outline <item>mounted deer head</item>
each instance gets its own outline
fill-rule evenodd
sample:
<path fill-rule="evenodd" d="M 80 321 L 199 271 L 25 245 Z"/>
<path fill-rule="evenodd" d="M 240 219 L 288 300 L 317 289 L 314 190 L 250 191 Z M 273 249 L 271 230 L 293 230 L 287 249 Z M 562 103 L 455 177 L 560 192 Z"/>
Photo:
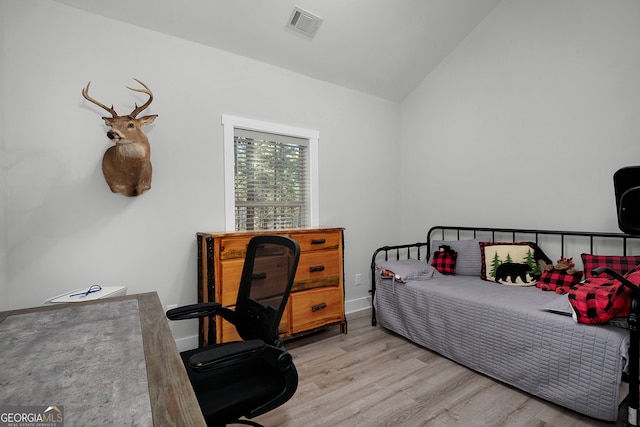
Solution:
<path fill-rule="evenodd" d="M 154 99 L 151 91 L 142 81 L 135 79 L 144 89 L 127 88 L 133 91 L 144 93 L 149 96 L 148 100 L 139 108 L 136 103 L 132 112 L 125 116 L 119 116 L 111 105 L 110 108 L 92 98 L 88 95 L 90 80 L 82 92 L 84 98 L 107 111 L 112 117 L 101 117 L 110 128 L 107 134 L 108 138 L 116 144 L 108 148 L 103 157 L 102 166 L 104 176 L 112 192 L 122 194 L 126 196 L 136 196 L 151 188 L 152 168 L 150 160 L 150 147 L 147 137 L 141 127 L 152 123 L 158 115 L 150 115 L 139 118 L 135 117 L 148 107 Z"/>

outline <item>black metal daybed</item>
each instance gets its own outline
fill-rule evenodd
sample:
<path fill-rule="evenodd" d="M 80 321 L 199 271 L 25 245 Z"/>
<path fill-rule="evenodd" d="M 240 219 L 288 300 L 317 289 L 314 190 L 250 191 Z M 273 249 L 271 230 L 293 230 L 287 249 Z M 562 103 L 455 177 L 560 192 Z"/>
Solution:
<path fill-rule="evenodd" d="M 528 283 L 515 283 L 515 273 L 503 284 L 494 282 L 486 270 L 501 263 L 482 258 L 484 246 L 531 243 L 550 259 L 573 258 L 577 269 L 599 267 L 590 263 L 603 261 L 598 255 L 640 263 L 640 236 L 612 233 L 470 227 L 437 226 L 430 229 L 424 242 L 381 247 L 375 250 L 371 261 L 373 310 L 372 325 L 378 324 L 450 359 L 483 374 L 580 413 L 602 420 L 614 421 L 618 420 L 618 408 L 626 393 L 623 382 L 629 383 L 629 425 L 637 426 L 638 390 L 638 357 L 637 302 L 638 288 L 615 271 L 599 269 L 596 274 L 610 273 L 610 278 L 622 281 L 632 296 L 630 313 L 625 322 L 592 325 L 575 322 L 567 295 L 541 289 Z M 390 279 L 382 277 L 391 268 L 404 268 L 397 264 L 409 260 L 422 260 L 421 265 L 430 265 L 434 252 L 441 247 L 457 255 L 455 274 L 445 275 L 421 272 L 415 276 L 405 270 L 406 280 L 392 274 Z"/>

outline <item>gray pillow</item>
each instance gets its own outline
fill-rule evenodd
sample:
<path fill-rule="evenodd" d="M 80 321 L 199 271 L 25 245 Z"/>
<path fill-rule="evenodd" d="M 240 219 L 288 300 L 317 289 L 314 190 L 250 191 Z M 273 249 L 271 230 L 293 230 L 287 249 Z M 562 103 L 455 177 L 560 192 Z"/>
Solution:
<path fill-rule="evenodd" d="M 545 311 L 560 315 L 571 316 L 575 320 L 573 309 L 569 301 L 568 296 L 570 294 L 564 294 L 539 307 L 539 310 Z M 618 317 L 612 319 L 607 322 L 608 325 L 621 328 L 628 329 L 628 322 L 627 318 Z"/>
<path fill-rule="evenodd" d="M 543 305 L 539 308 L 540 310 L 570 316 L 572 316 L 573 312 L 571 305 L 568 298 L 568 294 L 564 294 Z"/>
<path fill-rule="evenodd" d="M 439 246 L 443 245 L 447 245 L 453 250 L 457 252 L 457 255 L 455 271 L 457 275 L 481 276 L 482 262 L 479 243 L 487 240 L 475 239 L 471 239 L 467 240 L 454 240 L 450 241 L 440 240 L 433 240 L 431 245 L 432 253 L 430 254 L 430 264 L 434 252 L 438 250 Z"/>
<path fill-rule="evenodd" d="M 414 280 L 425 280 L 434 277 L 440 277 L 443 275 L 426 262 L 415 259 L 403 259 L 405 260 L 388 261 L 377 263 L 378 268 L 381 269 L 393 272 L 395 275 L 395 280 L 402 282 L 406 282 Z"/>

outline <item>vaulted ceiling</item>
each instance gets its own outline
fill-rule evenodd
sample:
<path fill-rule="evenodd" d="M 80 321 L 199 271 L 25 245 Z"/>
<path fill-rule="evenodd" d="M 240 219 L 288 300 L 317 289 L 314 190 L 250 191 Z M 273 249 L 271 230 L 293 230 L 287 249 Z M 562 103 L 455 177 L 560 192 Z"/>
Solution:
<path fill-rule="evenodd" d="M 110 18 L 153 30 L 261 61 L 314 78 L 397 102 L 401 101 L 503 0 L 180 0 L 55 0 L 61 3 Z M 310 38 L 286 27 L 296 6 L 323 19 L 315 37 Z"/>

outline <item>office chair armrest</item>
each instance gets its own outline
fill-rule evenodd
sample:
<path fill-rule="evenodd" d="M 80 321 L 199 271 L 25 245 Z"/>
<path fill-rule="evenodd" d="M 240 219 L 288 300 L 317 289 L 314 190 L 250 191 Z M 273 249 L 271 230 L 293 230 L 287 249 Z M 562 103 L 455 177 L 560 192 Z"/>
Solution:
<path fill-rule="evenodd" d="M 181 320 L 198 318 L 210 316 L 220 315 L 227 320 L 235 324 L 235 312 L 223 306 L 217 302 L 209 302 L 205 303 L 201 303 L 188 305 L 168 310 L 166 313 L 167 318 L 171 320 Z"/>
<path fill-rule="evenodd" d="M 230 366 L 247 359 L 255 358 L 265 350 L 266 346 L 263 340 L 255 339 L 254 340 L 234 342 L 212 346 L 196 353 L 189 358 L 189 365 L 194 371 L 203 372 Z"/>
<path fill-rule="evenodd" d="M 595 277 L 605 272 L 613 277 L 617 280 L 621 282 L 631 290 L 636 296 L 640 296 L 640 287 L 630 281 L 625 277 L 618 272 L 607 267 L 599 267 L 592 270 L 592 275 Z"/>
<path fill-rule="evenodd" d="M 283 347 L 267 346 L 261 358 L 271 365 L 275 367 L 283 373 L 286 385 L 280 395 L 269 401 L 253 409 L 247 414 L 247 418 L 252 418 L 265 413 L 277 407 L 288 400 L 294 395 L 297 388 L 298 380 L 298 374 L 290 354 Z"/>

